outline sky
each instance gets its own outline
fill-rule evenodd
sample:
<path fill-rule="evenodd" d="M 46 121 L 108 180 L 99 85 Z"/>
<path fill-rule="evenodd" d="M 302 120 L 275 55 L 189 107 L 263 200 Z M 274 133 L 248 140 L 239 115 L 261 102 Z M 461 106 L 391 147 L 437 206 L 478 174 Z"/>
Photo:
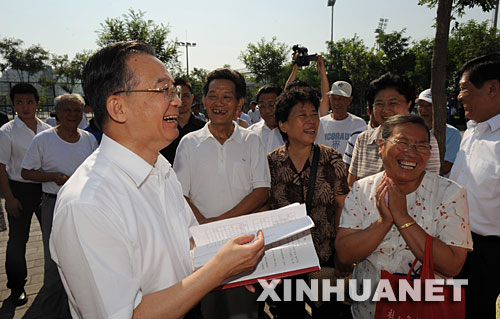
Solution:
<path fill-rule="evenodd" d="M 309 49 L 309 53 L 318 53 L 326 51 L 326 41 L 330 41 L 332 14 L 331 7 L 327 7 L 327 0 L 254 0 L 250 1 L 232 0 L 213 0 L 209 1 L 195 0 L 172 1 L 168 0 L 159 1 L 155 0 L 141 1 L 131 0 L 110 1 L 106 0 L 43 0 L 10 1 L 5 5 L 6 0 L 2 0 L 4 3 L 0 20 L 0 37 L 17 38 L 23 40 L 26 48 L 37 43 L 53 54 L 68 54 L 71 58 L 78 52 L 85 50 L 96 50 L 97 32 L 106 18 L 115 18 L 127 13 L 129 9 L 145 11 L 145 17 L 152 20 L 157 24 L 170 25 L 169 38 L 196 43 L 196 47 L 189 48 L 189 68 L 197 67 L 210 70 L 227 64 L 236 69 L 241 69 L 245 66 L 238 58 L 250 43 L 255 43 L 264 37 L 268 42 L 274 37 L 290 46 L 299 43 Z M 334 9 L 334 40 L 358 36 L 367 46 L 372 47 L 375 39 L 375 31 L 381 18 L 388 19 L 386 32 L 399 31 L 406 28 L 405 35 L 417 40 L 434 37 L 435 31 L 432 27 L 437 10 L 417 5 L 418 0 L 337 0 Z M 466 21 L 472 19 L 480 22 L 492 19 L 494 13 L 484 13 L 478 8 L 466 10 L 466 15 L 457 21 Z M 180 49 L 180 60 L 185 68 L 185 47 Z"/>

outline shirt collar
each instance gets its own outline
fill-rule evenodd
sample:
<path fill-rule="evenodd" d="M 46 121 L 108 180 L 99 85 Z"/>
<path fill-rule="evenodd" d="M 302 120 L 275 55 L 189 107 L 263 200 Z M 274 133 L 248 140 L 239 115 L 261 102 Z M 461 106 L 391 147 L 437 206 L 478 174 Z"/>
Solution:
<path fill-rule="evenodd" d="M 233 122 L 234 129 L 232 135 L 226 140 L 230 140 L 232 139 L 241 144 L 243 141 L 242 130 L 238 124 L 234 121 Z M 209 125 L 207 125 L 211 122 L 208 122 L 203 128 L 199 130 L 200 134 L 200 142 L 203 142 L 209 138 L 211 138 L 215 139 L 215 138 L 209 129 Z"/>
<path fill-rule="evenodd" d="M 485 126 L 485 125 L 489 126 L 492 132 L 495 131 L 500 128 L 500 114 L 497 114 L 486 121 L 479 123 L 470 119 L 467 123 L 467 128 L 470 129 L 477 127 Z"/>
<path fill-rule="evenodd" d="M 101 153 L 126 173 L 134 182 L 139 187 L 147 178 L 155 167 L 162 172 L 167 172 L 171 167 L 167 160 L 162 156 L 158 156 L 157 160 L 154 167 L 148 163 L 138 155 L 124 146 L 104 134 L 98 151 Z"/>
<path fill-rule="evenodd" d="M 14 119 L 14 124 L 18 127 L 23 127 L 23 126 L 27 127 L 27 126 L 17 115 Z M 35 118 L 35 119 L 37 123 L 37 132 L 39 132 L 41 127 L 43 123 L 41 120 L 36 117 Z"/>
<path fill-rule="evenodd" d="M 378 141 L 378 139 L 381 134 L 381 128 L 382 126 L 380 125 L 372 131 L 368 131 L 370 135 L 367 142 L 368 144 L 377 143 Z"/>

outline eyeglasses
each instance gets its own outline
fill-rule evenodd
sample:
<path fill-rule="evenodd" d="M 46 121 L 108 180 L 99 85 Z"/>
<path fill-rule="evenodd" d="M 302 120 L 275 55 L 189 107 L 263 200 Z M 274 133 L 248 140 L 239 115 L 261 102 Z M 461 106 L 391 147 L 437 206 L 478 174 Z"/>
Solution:
<path fill-rule="evenodd" d="M 171 84 L 172 85 L 166 85 L 165 87 L 161 88 L 150 89 L 134 90 L 127 90 L 117 91 L 113 93 L 112 94 L 112 95 L 116 95 L 122 93 L 134 93 L 138 92 L 155 93 L 163 93 L 164 95 L 165 100 L 170 101 L 171 101 L 176 97 L 181 100 L 181 85 L 175 86 Z"/>
<path fill-rule="evenodd" d="M 425 154 L 429 153 L 431 151 L 432 147 L 429 143 L 418 143 L 412 144 L 402 140 L 398 139 L 394 139 L 392 140 L 386 139 L 386 141 L 388 141 L 397 146 L 395 147 L 400 151 L 409 151 L 412 147 L 414 148 L 416 152 L 420 153 Z"/>

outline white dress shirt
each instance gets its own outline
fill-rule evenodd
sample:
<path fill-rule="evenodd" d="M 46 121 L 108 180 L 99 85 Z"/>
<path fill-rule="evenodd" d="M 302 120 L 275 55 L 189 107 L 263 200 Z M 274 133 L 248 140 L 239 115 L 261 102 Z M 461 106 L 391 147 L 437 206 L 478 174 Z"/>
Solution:
<path fill-rule="evenodd" d="M 221 145 L 212 134 L 207 125 L 198 131 L 192 132 L 183 137 L 177 149 L 174 167 L 183 189 L 184 195 L 188 197 L 206 218 L 217 217 L 236 206 L 239 202 L 256 188 L 265 187 L 270 187 L 270 173 L 267 158 L 260 138 L 253 132 L 242 128 L 233 121 L 234 129 L 233 134 Z"/>
<path fill-rule="evenodd" d="M 136 154 L 103 134 L 102 142 L 96 152 L 86 159 L 61 189 L 56 204 L 50 246 L 51 255 L 58 267 L 68 297 L 72 318 L 131 318 L 134 308 L 142 301 L 142 296 L 170 287 L 189 275 L 191 270 L 188 227 L 197 224 L 193 214 L 183 197 L 181 187 L 169 163 L 163 156 L 158 156 L 154 168 Z"/>
<path fill-rule="evenodd" d="M 26 152 L 32 141 L 35 135 L 35 134 L 22 120 L 17 117 L 13 120 L 3 125 L 0 129 L 0 163 L 5 164 L 8 177 L 11 180 L 28 183 L 36 183 L 31 181 L 25 180 L 21 177 L 21 164 L 25 156 Z M 35 118 L 37 122 L 37 133 L 52 127 L 37 118 Z"/>
<path fill-rule="evenodd" d="M 260 137 L 265 148 L 266 155 L 279 147 L 285 144 L 285 143 L 278 128 L 270 129 L 267 125 L 263 119 L 257 123 L 252 125 L 248 129 L 256 133 Z"/>
<path fill-rule="evenodd" d="M 454 164 L 450 173 L 450 178 L 462 185 L 467 189 L 467 196 L 469 208 L 471 230 L 475 233 L 485 236 L 500 236 L 500 113 L 486 121 L 480 123 L 470 120 L 467 124 L 468 128 L 465 132 Z"/>
<path fill-rule="evenodd" d="M 50 173 L 62 173 L 71 176 L 78 167 L 98 146 L 96 139 L 92 134 L 84 130 L 78 129 L 80 136 L 78 142 L 71 143 L 64 140 L 57 134 L 55 128 L 51 128 L 36 135 L 27 151 L 22 164 L 22 168 L 30 170 L 39 170 Z M 61 187 L 53 181 L 41 183 L 43 192 L 53 194 L 57 194 Z"/>

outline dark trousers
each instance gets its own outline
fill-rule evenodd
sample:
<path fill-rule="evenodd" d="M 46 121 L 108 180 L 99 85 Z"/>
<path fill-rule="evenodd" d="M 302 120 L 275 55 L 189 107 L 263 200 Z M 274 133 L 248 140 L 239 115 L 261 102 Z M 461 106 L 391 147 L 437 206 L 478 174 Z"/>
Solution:
<path fill-rule="evenodd" d="M 56 200 L 56 196 L 53 194 L 43 194 L 41 208 L 42 218 L 41 223 L 42 235 L 44 250 L 44 283 L 38 294 L 38 298 L 40 301 L 42 312 L 49 318 L 71 318 L 67 296 L 60 277 L 57 266 L 53 260 L 51 259 L 49 247 L 49 240 L 51 232 L 54 209 Z"/>
<path fill-rule="evenodd" d="M 468 253 L 466 261 L 461 273 L 457 278 L 468 279 L 468 284 L 465 288 L 465 305 L 466 318 L 495 318 L 495 311 L 496 300 L 500 292 L 500 237 L 494 236 L 483 236 L 472 233 L 474 245 L 474 250 Z"/>
<path fill-rule="evenodd" d="M 42 192 L 41 184 L 25 183 L 9 180 L 9 185 L 14 196 L 22 204 L 22 209 L 18 217 L 14 217 L 8 214 L 9 232 L 9 238 L 7 244 L 5 265 L 7 278 L 7 287 L 14 291 L 19 291 L 23 289 L 26 281 L 27 273 L 26 256 L 25 258 L 26 249 L 26 245 L 28 241 L 32 216 L 35 214 L 39 222 L 41 221 L 40 205 Z"/>

